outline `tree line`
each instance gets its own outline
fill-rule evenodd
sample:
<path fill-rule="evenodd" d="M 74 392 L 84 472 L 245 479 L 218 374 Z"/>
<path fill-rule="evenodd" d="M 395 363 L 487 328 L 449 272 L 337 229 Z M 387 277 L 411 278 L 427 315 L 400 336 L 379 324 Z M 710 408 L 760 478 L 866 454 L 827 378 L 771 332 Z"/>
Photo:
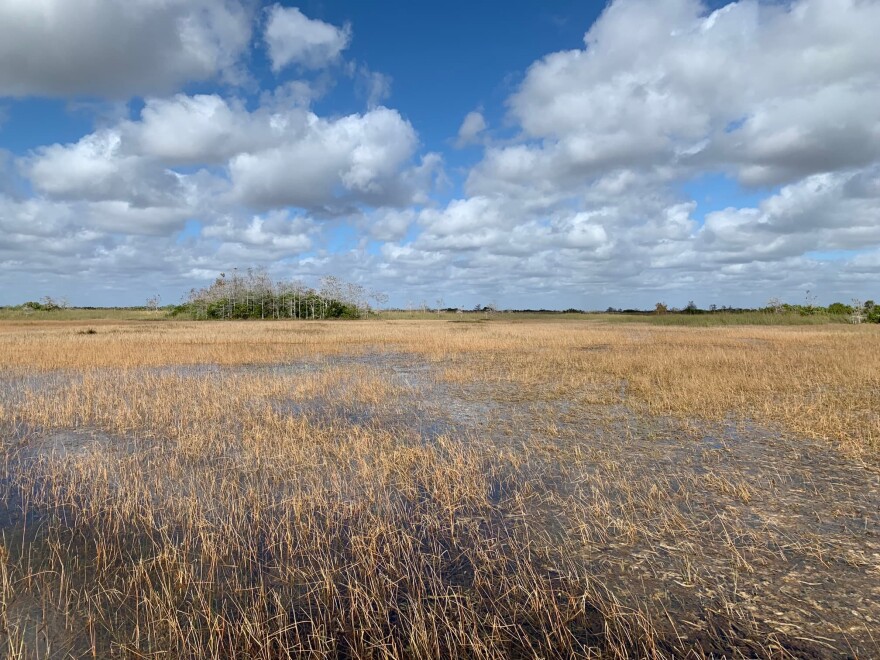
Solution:
<path fill-rule="evenodd" d="M 370 302 L 380 306 L 387 302 L 387 296 L 382 293 L 368 290 L 359 284 L 346 282 L 332 275 L 323 277 L 318 287 L 311 287 L 299 280 L 285 281 L 274 281 L 265 271 L 249 269 L 242 274 L 236 269 L 229 274 L 221 273 L 211 285 L 200 289 L 191 289 L 185 301 L 171 310 L 173 316 L 185 315 L 195 319 L 299 319 L 360 318 L 374 310 Z"/>
<path fill-rule="evenodd" d="M 750 308 L 738 308 L 712 305 L 707 309 L 700 308 L 691 300 L 685 308 L 671 308 L 663 302 L 657 302 L 653 310 L 616 309 L 610 306 L 605 312 L 609 313 L 640 314 L 653 314 L 657 315 L 674 314 L 689 314 L 693 315 L 710 314 L 718 312 L 737 313 L 745 313 L 758 312 L 772 314 L 784 314 L 806 316 L 845 316 L 855 323 L 867 322 L 880 323 L 880 306 L 872 300 L 861 301 L 854 298 L 850 304 L 835 302 L 825 306 L 817 305 L 814 298 L 807 291 L 807 301 L 803 304 L 796 304 L 786 303 L 777 298 L 773 298 L 763 307 L 754 309 Z"/>
<path fill-rule="evenodd" d="M 159 295 L 148 298 L 145 306 L 112 309 L 142 309 L 195 319 L 301 319 L 362 318 L 387 306 L 388 295 L 340 279 L 331 275 L 321 278 L 318 287 L 310 286 L 299 280 L 273 280 L 265 270 L 248 268 L 244 273 L 235 268 L 230 274 L 222 273 L 207 287 L 192 289 L 180 304 L 161 306 Z M 827 306 L 816 305 L 816 298 L 808 290 L 803 304 L 791 304 L 774 297 L 762 307 L 752 308 L 711 305 L 704 310 L 691 301 L 682 309 L 659 302 L 651 309 L 640 309 L 607 307 L 605 314 L 643 315 L 683 314 L 688 315 L 724 313 L 731 314 L 757 313 L 844 318 L 854 323 L 880 323 L 880 305 L 871 300 L 853 300 L 849 303 L 835 302 Z M 67 299 L 46 296 L 38 300 L 0 308 L 31 313 L 70 309 Z M 420 308 L 422 312 L 479 312 L 488 314 L 501 311 L 495 303 L 474 305 L 473 310 L 445 306 L 441 297 L 435 309 L 422 302 Z M 546 314 L 577 313 L 591 313 L 585 310 L 570 308 L 563 310 L 543 309 L 506 309 L 502 311 Z M 77 307 L 77 309 L 111 309 L 101 307 Z M 411 302 L 408 307 L 411 312 L 415 308 Z"/>
<path fill-rule="evenodd" d="M 880 323 L 880 306 L 872 300 L 861 301 L 857 299 L 853 299 L 850 304 L 839 302 L 832 303 L 826 307 L 816 305 L 814 300 L 811 300 L 808 292 L 807 301 L 804 305 L 783 303 L 778 299 L 771 299 L 764 311 L 768 311 L 776 313 L 793 313 L 804 315 L 826 314 L 831 315 L 846 315 L 855 323 L 867 322 Z"/>

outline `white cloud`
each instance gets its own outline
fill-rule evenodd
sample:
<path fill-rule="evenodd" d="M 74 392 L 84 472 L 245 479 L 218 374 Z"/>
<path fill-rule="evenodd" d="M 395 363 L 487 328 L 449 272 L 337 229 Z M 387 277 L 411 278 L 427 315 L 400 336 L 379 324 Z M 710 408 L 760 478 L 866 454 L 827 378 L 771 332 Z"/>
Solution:
<path fill-rule="evenodd" d="M 356 89 L 361 96 L 366 99 L 367 108 L 372 109 L 378 107 L 380 104 L 391 96 L 392 79 L 390 75 L 370 70 L 365 64 L 355 67 L 353 74 L 355 78 Z"/>
<path fill-rule="evenodd" d="M 743 0 L 708 14 L 697 0 L 672 0 L 660 3 L 643 0 L 619 0 L 611 4 L 585 36 L 585 49 L 553 53 L 531 66 L 519 90 L 509 100 L 511 115 L 523 129 L 523 137 L 545 142 L 493 152 L 484 168 L 485 177 L 505 180 L 521 176 L 522 168 L 509 168 L 514 155 L 518 164 L 538 167 L 537 178 L 552 177 L 559 169 L 584 177 L 617 167 L 688 166 L 728 168 L 748 184 L 786 183 L 812 173 L 867 164 L 880 151 L 880 70 L 873 64 L 880 60 L 880 43 L 869 26 L 880 24 L 880 3 L 851 0 L 801 0 L 788 6 Z"/>
<path fill-rule="evenodd" d="M 501 197 L 476 196 L 466 199 L 453 200 L 443 209 L 424 209 L 419 216 L 419 223 L 423 230 L 414 245 L 425 250 L 450 250 L 458 252 L 484 250 L 501 255 L 530 255 L 548 251 L 568 249 L 580 250 L 598 260 L 603 260 L 611 246 L 611 240 L 604 225 L 601 211 L 575 213 L 560 211 L 549 216 L 538 213 L 529 213 Z"/>
<path fill-rule="evenodd" d="M 459 129 L 457 139 L 456 146 L 461 147 L 476 143 L 478 142 L 482 134 L 487 129 L 487 124 L 482 113 L 478 111 L 472 111 L 466 115 Z"/>
<path fill-rule="evenodd" d="M 286 211 L 273 211 L 262 216 L 256 215 L 246 219 L 227 216 L 203 230 L 202 235 L 208 239 L 216 239 L 222 242 L 217 252 L 239 255 L 235 263 L 247 261 L 243 258 L 247 252 L 251 258 L 257 258 L 262 261 L 268 258 L 276 259 L 297 255 L 310 249 L 313 245 L 310 235 L 316 232 L 316 225 L 310 218 L 301 216 L 293 217 Z"/>
<path fill-rule="evenodd" d="M 234 266 L 247 267 L 295 257 L 311 247 L 319 226 L 307 217 L 279 211 L 257 216 L 229 213 L 213 219 L 200 233 L 178 241 L 178 234 L 186 218 L 173 209 L 133 209 L 120 202 L 63 202 L 40 199 L 16 200 L 0 195 L 0 291 L 4 303 L 35 299 L 45 295 L 68 295 L 75 304 L 94 304 L 96 295 L 104 302 L 132 304 L 161 290 L 166 302 L 175 302 L 179 293 Z"/>
<path fill-rule="evenodd" d="M 20 161 L 20 167 L 38 191 L 57 199 L 125 202 L 134 207 L 175 206 L 204 213 L 207 205 L 242 204 L 263 209 L 292 206 L 305 208 L 332 215 L 354 211 L 355 205 L 400 206 L 412 202 L 427 185 L 440 163 L 429 154 L 420 166 L 411 164 L 418 142 L 414 128 L 395 111 L 380 107 L 366 113 L 325 120 L 303 108 L 281 104 L 269 97 L 269 104 L 248 112 L 243 103 L 214 95 L 178 96 L 168 99 L 147 99 L 140 121 L 124 121 L 86 136 L 74 144 L 42 146 Z M 193 174 L 181 174 L 175 167 L 190 166 L 225 166 L 226 174 L 201 170 Z"/>
<path fill-rule="evenodd" d="M 207 80 L 231 71 L 250 40 L 252 19 L 240 2 L 228 0 L 5 0 L 0 5 L 0 95 L 15 96 L 43 95 L 48 96 L 91 95 L 118 97 L 170 92 L 187 82 Z"/>
<path fill-rule="evenodd" d="M 154 98 L 147 100 L 139 122 L 125 122 L 123 131 L 131 141 L 130 149 L 134 152 L 152 156 L 167 164 L 219 164 L 241 151 L 268 147 L 282 134 L 287 122 L 263 113 L 255 115 L 248 112 L 239 100 L 226 100 L 215 94 L 190 96 L 179 94 L 170 99 Z"/>
<path fill-rule="evenodd" d="M 719 288 L 765 272 L 757 264 L 777 264 L 809 280 L 810 251 L 860 250 L 880 244 L 880 169 L 880 72 L 873 63 L 880 60 L 880 44 L 868 26 L 880 24 L 880 4 L 875 2 L 802 0 L 787 5 L 742 0 L 710 13 L 698 0 L 615 0 L 586 34 L 584 49 L 552 53 L 531 66 L 518 90 L 508 99 L 509 119 L 521 131 L 513 141 L 487 147 L 482 161 L 470 171 L 466 184 L 467 197 L 421 215 L 423 231 L 416 244 L 429 251 L 478 251 L 482 258 L 517 254 L 516 243 L 522 240 L 551 273 L 559 255 L 566 253 L 570 264 L 562 279 L 592 278 L 601 263 L 608 288 L 650 289 L 659 280 L 672 287 L 693 288 L 698 280 L 717 281 Z M 708 213 L 701 227 L 696 204 L 683 195 L 680 185 L 707 172 L 735 177 L 745 185 L 783 186 L 754 208 L 732 208 Z M 460 143 L 479 133 L 479 118 L 470 116 L 461 126 Z M 818 270 L 828 284 L 846 267 L 832 260 Z"/>
<path fill-rule="evenodd" d="M 154 206 L 143 208 L 137 207 L 125 201 L 110 200 L 84 204 L 77 204 L 72 207 L 79 215 L 79 222 L 86 227 L 99 229 L 118 234 L 168 236 L 181 230 L 190 214 L 190 209 L 178 206 Z"/>
<path fill-rule="evenodd" d="M 381 209 L 367 216 L 361 224 L 370 237 L 382 241 L 398 241 L 404 238 L 415 220 L 416 214 L 412 208 L 399 210 L 395 209 Z"/>
<path fill-rule="evenodd" d="M 297 7 L 285 8 L 275 3 L 269 10 L 264 39 L 268 49 L 273 71 L 277 72 L 290 65 L 297 65 L 312 69 L 320 69 L 337 60 L 343 50 L 347 48 L 351 39 L 351 28 L 347 25 L 339 28 L 323 21 L 307 18 Z"/>
<path fill-rule="evenodd" d="M 160 272 L 168 286 L 191 286 L 190 280 L 233 267 L 266 266 L 284 276 L 334 274 L 395 293 L 397 304 L 445 297 L 450 305 L 495 301 L 503 305 L 594 307 L 685 303 L 758 304 L 775 295 L 797 301 L 809 287 L 825 300 L 874 297 L 880 269 L 880 74 L 880 41 L 872 35 L 880 21 L 880 3 L 861 0 L 798 0 L 788 3 L 739 1 L 712 13 L 697 0 L 615 0 L 586 34 L 583 48 L 550 54 L 533 64 L 507 102 L 506 128 L 489 140 L 482 108 L 464 117 L 456 145 L 486 144 L 481 161 L 466 173 L 465 188 L 440 204 L 434 194 L 444 177 L 441 154 L 420 154 L 417 130 L 398 111 L 377 105 L 389 92 L 390 79 L 356 62 L 262 91 L 256 104 L 222 94 L 147 96 L 140 118 L 104 118 L 96 131 L 68 144 L 45 145 L 13 163 L 35 190 L 33 199 L 7 164 L 0 183 L 0 284 L 79 271 L 101 281 L 130 282 L 139 273 Z M 342 55 L 351 30 L 308 19 L 299 11 L 275 6 L 267 13 L 266 39 L 274 67 L 324 68 Z M 369 107 L 360 114 L 318 116 L 311 102 L 332 87 L 334 73 L 347 77 Z M 133 22 L 184 6 L 175 0 L 165 0 L 126 19 Z M 340 226 L 355 249 L 338 252 L 329 236 Z M 200 229 L 181 230 L 188 219 L 197 219 Z M 226 5 L 198 0 L 222 14 Z M 161 255 L 157 271 L 149 271 L 152 255 Z M 702 187 L 695 200 L 686 192 Z"/>
<path fill-rule="evenodd" d="M 122 138 L 118 130 L 106 129 L 86 136 L 73 145 L 53 145 L 39 148 L 33 156 L 24 161 L 23 167 L 28 177 L 38 191 L 60 198 L 89 200 L 93 201 L 123 199 L 140 206 L 163 203 L 179 194 L 180 181 L 174 173 L 152 164 L 141 156 L 126 154 L 122 148 Z"/>
<path fill-rule="evenodd" d="M 880 208 L 880 167 L 857 173 L 833 173 L 810 176 L 799 182 L 782 188 L 779 193 L 764 200 L 758 208 L 731 208 L 709 214 L 699 234 L 696 247 L 709 258 L 731 262 L 775 259 L 798 256 L 813 251 L 844 250 L 859 250 L 880 244 L 880 224 L 877 213 Z"/>
<path fill-rule="evenodd" d="M 357 202 L 380 206 L 406 203 L 411 199 L 413 191 L 401 186 L 401 171 L 414 154 L 417 143 L 416 131 L 396 111 L 381 107 L 361 115 L 352 115 L 333 120 L 322 119 L 310 113 L 276 146 L 265 150 L 239 154 L 230 161 L 229 170 L 235 197 L 243 202 L 257 207 L 294 206 L 307 208 L 330 207 Z"/>

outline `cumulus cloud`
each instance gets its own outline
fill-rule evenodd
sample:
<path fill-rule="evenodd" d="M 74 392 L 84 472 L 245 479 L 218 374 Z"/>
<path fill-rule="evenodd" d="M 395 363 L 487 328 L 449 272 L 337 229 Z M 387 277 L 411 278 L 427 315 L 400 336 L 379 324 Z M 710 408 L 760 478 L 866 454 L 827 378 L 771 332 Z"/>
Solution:
<path fill-rule="evenodd" d="M 235 154 L 246 150 L 264 148 L 270 145 L 284 129 L 285 119 L 274 119 L 262 113 L 252 114 L 245 109 L 243 103 L 235 99 L 227 100 L 215 94 L 190 96 L 179 94 L 171 98 L 155 98 L 147 99 L 139 122 L 126 122 L 121 129 L 130 142 L 131 152 L 152 156 L 168 164 L 222 163 Z"/>
<path fill-rule="evenodd" d="M 729 169 L 747 184 L 765 185 L 790 182 L 812 173 L 868 164 L 880 150 L 880 71 L 873 63 L 880 60 L 880 44 L 869 26 L 880 23 L 880 3 L 851 0 L 804 0 L 783 5 L 742 0 L 710 13 L 696 0 L 672 0 L 660 3 L 643 0 L 619 0 L 611 4 L 585 36 L 585 49 L 553 53 L 531 66 L 521 86 L 509 101 L 511 116 L 521 126 L 524 138 L 540 140 L 544 143 L 493 152 L 483 171 L 487 177 L 514 181 L 526 166 L 539 167 L 538 175 L 552 176 L 560 168 L 587 177 L 610 168 L 663 166 Z"/>
<path fill-rule="evenodd" d="M 880 3 L 861 0 L 795 0 L 785 3 L 740 0 L 713 12 L 699 0 L 614 0 L 585 35 L 583 47 L 549 54 L 534 63 L 506 102 L 505 139 L 488 141 L 482 108 L 464 117 L 455 145 L 484 144 L 481 157 L 449 200 L 432 193 L 444 176 L 442 155 L 421 152 L 417 129 L 399 111 L 378 105 L 388 94 L 390 79 L 354 62 L 335 70 L 348 78 L 369 106 L 361 113 L 320 116 L 311 103 L 332 85 L 333 71 L 321 71 L 308 80 L 290 80 L 248 101 L 220 93 L 147 95 L 139 117 L 104 120 L 97 130 L 67 144 L 45 145 L 0 166 L 0 281 L 73 269 L 117 283 L 149 271 L 149 255 L 161 255 L 160 267 L 169 286 L 212 275 L 231 266 L 268 266 L 272 272 L 318 276 L 329 272 L 394 293 L 396 304 L 446 297 L 447 303 L 595 307 L 686 302 L 757 305 L 773 295 L 796 300 L 807 287 L 830 298 L 873 297 L 880 266 L 880 72 L 880 41 L 871 33 L 880 22 Z M 266 13 L 264 41 L 275 71 L 321 69 L 339 59 L 351 40 L 351 28 L 333 26 L 276 5 Z M 221 2 L 165 0 L 131 12 L 122 26 L 182 16 L 219 35 L 205 11 L 230 17 L 230 26 L 246 15 Z M 233 39 L 205 70 L 186 65 L 197 40 L 170 52 L 180 66 L 141 79 L 154 86 L 220 74 L 242 51 Z M 0 93 L 63 93 L 29 69 L 25 91 L 9 92 L 14 73 L 0 66 Z M 720 195 L 730 207 L 687 192 L 706 178 L 748 195 Z M 343 226 L 353 234 L 351 252 L 332 248 L 331 229 Z M 131 89 L 109 83 L 107 62 L 97 69 L 103 90 Z M 93 22 L 97 0 L 82 10 L 81 24 Z M 0 19 L 0 57 L 25 46 L 7 47 Z M 74 23 L 70 39 L 79 39 L 81 23 Z"/>
<path fill-rule="evenodd" d="M 239 154 L 230 161 L 229 170 L 236 198 L 256 207 L 295 206 L 307 208 L 328 207 L 355 202 L 383 205 L 407 203 L 413 192 L 400 188 L 400 171 L 413 155 L 417 144 L 416 130 L 395 111 L 380 107 L 363 114 L 352 115 L 333 120 L 322 119 L 310 113 L 281 144 L 265 150 Z"/>
<path fill-rule="evenodd" d="M 86 95 L 121 97 L 170 92 L 186 82 L 207 80 L 232 70 L 250 40 L 252 19 L 242 3 L 232 0 L 91 0 L 72 2 L 66 0 L 7 0 L 0 4 L 0 95 L 19 97 L 33 95 L 57 96 Z"/>
<path fill-rule="evenodd" d="M 277 4 L 269 8 L 264 38 L 267 46 L 273 70 L 277 72 L 290 65 L 297 65 L 312 69 L 319 69 L 337 60 L 343 50 L 347 48 L 351 39 L 351 29 L 348 24 L 340 28 L 320 20 L 307 18 L 297 7 L 285 8 Z"/>
<path fill-rule="evenodd" d="M 456 146 L 461 147 L 476 143 L 478 142 L 481 135 L 487 128 L 487 124 L 482 113 L 478 111 L 472 111 L 466 115 L 459 129 L 457 139 Z"/>
<path fill-rule="evenodd" d="M 516 203 L 500 197 L 477 196 L 453 201 L 443 209 L 424 209 L 418 218 L 422 231 L 414 244 L 422 249 L 467 251 L 482 250 L 501 255 L 534 255 L 542 252 L 570 249 L 581 250 L 591 258 L 601 261 L 612 247 L 612 240 L 605 226 L 612 224 L 601 210 L 586 212 L 557 211 L 549 215 L 524 212 Z"/>
<path fill-rule="evenodd" d="M 82 199 L 94 201 L 124 199 L 141 206 L 161 203 L 173 196 L 180 181 L 172 172 L 152 166 L 147 160 L 137 155 L 126 154 L 122 149 L 122 137 L 118 131 L 107 129 L 84 137 L 75 144 L 67 145 L 53 145 L 39 148 L 32 157 L 25 160 L 23 165 L 28 177 L 37 190 L 59 198 Z"/>
<path fill-rule="evenodd" d="M 309 250 L 320 227 L 307 217 L 279 211 L 258 215 L 229 211 L 215 218 L 202 218 L 209 224 L 183 241 L 177 237 L 186 218 L 173 209 L 133 209 L 120 202 L 69 202 L 35 198 L 18 201 L 0 194 L 0 290 L 13 296 L 10 302 L 39 298 L 44 295 L 68 295 L 73 303 L 87 304 L 95 298 L 82 298 L 84 291 L 109 303 L 128 304 L 160 291 L 178 293 L 164 297 L 172 303 L 179 293 L 214 277 L 221 271 L 236 265 L 247 267 L 264 262 L 281 262 Z M 132 225 L 132 231 L 124 232 L 126 224 Z"/>
<path fill-rule="evenodd" d="M 277 207 L 300 207 L 331 215 L 354 211 L 356 206 L 401 206 L 412 202 L 429 183 L 438 163 L 430 155 L 418 166 L 411 162 L 418 144 L 416 130 L 395 111 L 381 107 L 362 113 L 327 120 L 303 108 L 273 102 L 249 112 L 243 103 L 213 95 L 177 95 L 171 98 L 147 100 L 138 121 L 127 120 L 87 135 L 75 143 L 43 146 L 18 163 L 36 190 L 59 200 L 122 201 L 136 208 L 177 206 L 193 213 L 206 213 L 206 204 L 240 204 L 261 209 Z M 205 168 L 189 174 L 180 173 L 181 166 L 215 167 L 213 175 Z"/>
<path fill-rule="evenodd" d="M 134 290 L 145 284 L 144 277 L 153 282 L 174 275 L 176 268 L 171 267 L 174 245 L 166 236 L 141 233 L 134 235 L 120 235 L 100 225 L 112 214 L 126 214 L 123 209 L 104 204 L 55 202 L 38 198 L 21 200 L 0 196 L 0 282 L 18 299 L 36 299 L 43 295 L 71 295 L 90 287 L 119 287 L 120 293 L 130 286 Z M 154 216 L 151 221 L 159 224 L 176 223 L 177 219 Z M 178 251 L 176 259 L 183 257 Z"/>
<path fill-rule="evenodd" d="M 569 266 L 562 279 L 590 279 L 600 264 L 606 288 L 649 288 L 659 281 L 686 289 L 702 279 L 723 286 L 763 272 L 756 264 L 781 264 L 804 276 L 810 251 L 859 250 L 880 244 L 876 187 L 880 145 L 880 71 L 872 63 L 880 60 L 880 45 L 867 26 L 880 23 L 880 4 L 874 2 L 806 0 L 783 4 L 740 1 L 711 12 L 698 0 L 615 0 L 585 35 L 584 48 L 553 53 L 534 63 L 508 101 L 508 119 L 520 134 L 507 144 L 487 145 L 483 159 L 468 173 L 464 198 L 421 214 L 417 246 L 426 251 L 476 251 L 502 260 L 522 253 L 516 243 L 528 245 L 531 260 L 545 263 L 544 272 L 557 272 L 558 255 L 565 253 Z M 708 172 L 733 177 L 743 185 L 777 189 L 755 207 L 710 210 L 701 220 L 696 204 L 682 193 L 681 184 Z M 471 113 L 462 124 L 458 144 L 473 140 L 483 129 L 481 118 Z M 818 269 L 826 278 L 836 277 L 834 263 Z"/>
<path fill-rule="evenodd" d="M 252 252 L 251 257 L 258 256 L 262 261 L 269 257 L 276 259 L 297 255 L 310 249 L 313 245 L 310 235 L 316 233 L 316 225 L 310 218 L 303 216 L 292 216 L 288 211 L 280 210 L 261 215 L 255 215 L 248 218 L 237 218 L 233 216 L 227 216 L 203 230 L 202 235 L 208 239 L 218 239 L 221 243 L 217 252 L 226 253 L 236 253 L 242 256 L 248 252 Z M 235 263 L 244 260 L 235 258 Z"/>
<path fill-rule="evenodd" d="M 416 212 L 410 208 L 405 209 L 381 209 L 364 218 L 361 225 L 371 238 L 382 241 L 398 241 L 404 238 L 416 218 Z"/>
<path fill-rule="evenodd" d="M 856 173 L 829 173 L 811 176 L 783 188 L 776 194 L 764 200 L 758 208 L 731 208 L 709 214 L 698 236 L 697 248 L 716 259 L 734 262 L 775 259 L 796 256 L 812 251 L 831 250 L 857 250 L 880 244 L 880 225 L 876 213 L 880 205 L 880 166 L 870 170 Z"/>
<path fill-rule="evenodd" d="M 109 200 L 88 204 L 77 204 L 72 207 L 78 214 L 79 222 L 86 227 L 101 229 L 108 232 L 131 235 L 148 235 L 165 236 L 182 229 L 191 211 L 182 206 L 163 206 L 137 207 L 128 202 L 120 200 Z"/>

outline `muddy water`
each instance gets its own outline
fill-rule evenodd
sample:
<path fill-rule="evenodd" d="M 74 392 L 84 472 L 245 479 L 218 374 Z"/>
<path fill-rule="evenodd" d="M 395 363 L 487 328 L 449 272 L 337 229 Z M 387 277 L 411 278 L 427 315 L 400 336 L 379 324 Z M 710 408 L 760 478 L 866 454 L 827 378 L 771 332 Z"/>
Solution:
<path fill-rule="evenodd" d="M 859 463 L 827 444 L 792 437 L 753 421 L 732 420 L 719 424 L 643 416 L 622 404 L 588 405 L 567 400 L 525 400 L 483 387 L 449 385 L 437 376 L 437 369 L 409 355 L 391 353 L 313 360 L 293 364 L 232 367 L 205 365 L 163 368 L 157 371 L 195 379 L 219 379 L 253 373 L 290 377 L 348 365 L 363 368 L 405 391 L 405 405 L 341 407 L 329 399 L 275 399 L 272 406 L 279 414 L 386 429 L 431 443 L 450 436 L 488 444 L 496 450 L 527 447 L 526 468 L 534 471 L 535 502 L 550 534 L 588 575 L 604 583 L 622 606 L 647 613 L 661 632 L 709 653 L 750 656 L 784 651 L 796 657 L 880 657 L 880 513 L 880 474 L 876 466 Z M 39 460 L 69 461 L 90 452 L 136 454 L 148 449 L 142 440 L 111 437 L 95 429 L 45 430 L 18 426 L 4 430 L 7 460 L 24 470 Z M 11 409 L 29 389 L 51 389 L 75 383 L 76 375 L 12 376 L 0 384 L 0 403 Z M 29 632 L 58 616 L 25 598 L 9 607 L 11 619 Z M 14 512 L 18 502 L 7 497 L 1 524 L 7 537 L 15 536 L 24 520 Z M 501 508 L 509 497 L 501 481 L 491 486 L 486 496 Z"/>

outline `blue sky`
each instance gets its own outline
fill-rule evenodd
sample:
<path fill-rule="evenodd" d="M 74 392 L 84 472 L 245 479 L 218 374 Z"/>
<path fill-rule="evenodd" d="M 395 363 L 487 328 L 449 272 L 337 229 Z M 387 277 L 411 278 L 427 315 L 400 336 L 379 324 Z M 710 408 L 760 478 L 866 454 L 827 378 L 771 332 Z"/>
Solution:
<path fill-rule="evenodd" d="M 231 268 L 265 268 L 274 276 L 315 282 L 329 273 L 390 294 L 392 304 L 443 299 L 462 308 L 492 302 L 505 307 L 651 307 L 654 302 L 760 306 L 773 296 L 800 303 L 808 289 L 823 302 L 880 297 L 880 75 L 880 47 L 870 28 L 880 23 L 880 2 L 847 0 L 701 2 L 697 0 L 580 2 L 566 0 L 491 2 L 255 2 L 247 0 L 89 0 L 76 6 L 63 0 L 7 0 L 0 8 L 0 304 L 61 295 L 76 304 L 138 304 L 158 292 L 169 303 Z"/>

